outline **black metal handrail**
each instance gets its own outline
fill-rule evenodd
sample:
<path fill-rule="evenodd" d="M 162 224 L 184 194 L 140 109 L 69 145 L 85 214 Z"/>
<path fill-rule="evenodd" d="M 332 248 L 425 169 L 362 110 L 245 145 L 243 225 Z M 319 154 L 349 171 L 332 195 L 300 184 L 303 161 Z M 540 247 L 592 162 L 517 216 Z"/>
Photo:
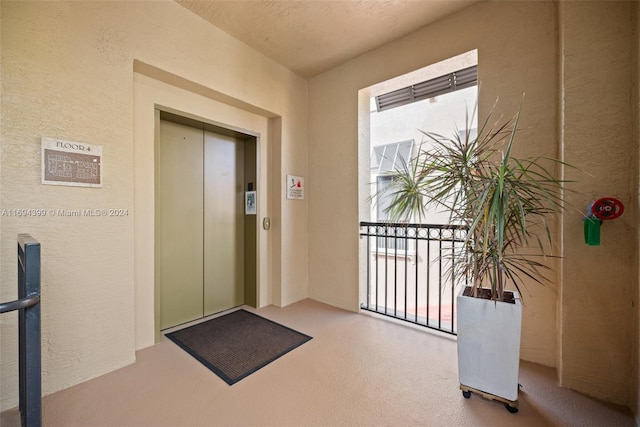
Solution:
<path fill-rule="evenodd" d="M 41 268 L 40 251 L 40 243 L 27 234 L 19 234 L 18 239 L 18 300 L 0 303 L 0 313 L 18 310 L 19 356 L 19 407 L 22 425 L 28 427 L 40 427 L 42 423 L 41 384 L 41 328 L 40 295 L 41 286 L 40 279 Z"/>
<path fill-rule="evenodd" d="M 366 239 L 366 295 L 362 295 L 361 309 L 374 312 L 451 334 L 457 334 L 456 322 L 455 291 L 459 284 L 452 273 L 455 269 L 451 263 L 455 262 L 454 252 L 463 249 L 466 238 L 466 227 L 460 225 L 377 222 L 360 222 L 360 237 Z"/>

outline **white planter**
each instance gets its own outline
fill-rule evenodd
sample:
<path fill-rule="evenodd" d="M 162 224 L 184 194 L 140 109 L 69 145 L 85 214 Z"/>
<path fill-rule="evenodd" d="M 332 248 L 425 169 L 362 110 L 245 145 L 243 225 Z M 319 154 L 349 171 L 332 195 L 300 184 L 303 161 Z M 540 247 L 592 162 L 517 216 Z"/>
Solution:
<path fill-rule="evenodd" d="M 463 296 L 464 289 L 457 297 L 458 312 L 457 317 L 458 364 L 460 385 L 463 390 L 470 389 L 491 395 L 486 397 L 497 397 L 506 402 L 517 403 L 522 308 L 518 293 L 514 292 L 516 300 L 515 304 Z"/>

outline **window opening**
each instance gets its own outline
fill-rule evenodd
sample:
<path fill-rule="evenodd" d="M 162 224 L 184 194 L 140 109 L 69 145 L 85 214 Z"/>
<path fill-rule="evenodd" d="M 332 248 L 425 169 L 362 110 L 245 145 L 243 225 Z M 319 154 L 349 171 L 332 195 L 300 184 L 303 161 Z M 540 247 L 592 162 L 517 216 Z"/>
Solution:
<path fill-rule="evenodd" d="M 371 217 L 373 221 L 383 222 L 391 220 L 388 210 L 391 203 L 391 196 L 379 197 L 382 191 L 393 185 L 393 176 L 411 165 L 421 150 L 427 149 L 432 140 L 421 132 L 430 132 L 448 137 L 456 132 L 460 138 L 475 137 L 477 133 L 477 117 L 470 117 L 474 111 L 477 100 L 477 65 L 453 72 L 380 95 L 371 97 L 370 121 L 370 169 L 371 195 Z M 448 224 L 450 213 L 435 209 L 428 212 L 427 221 L 432 224 Z M 390 239 L 379 239 L 378 248 L 399 249 L 399 245 L 392 243 Z M 402 218 L 396 220 L 403 222 L 415 222 L 416 218 Z M 403 101 L 396 96 L 401 93 L 410 93 Z M 380 109 L 381 101 L 385 106 Z"/>
<path fill-rule="evenodd" d="M 431 139 L 427 138 L 422 131 L 449 137 L 475 138 L 477 133 L 477 118 L 474 114 L 478 95 L 477 49 L 362 89 L 358 97 L 360 117 L 359 126 L 360 159 L 358 172 L 360 187 L 360 296 L 361 308 L 450 333 L 456 334 L 455 279 L 445 277 L 448 255 L 464 236 L 458 234 L 454 227 L 450 227 L 450 211 L 441 212 L 431 208 L 418 224 L 418 218 L 391 218 L 387 210 L 392 200 L 393 189 L 379 197 L 380 191 L 393 186 L 401 170 L 406 166 L 410 168 L 422 150 L 429 149 Z"/>
<path fill-rule="evenodd" d="M 409 140 L 400 142 L 382 145 L 373 147 L 371 166 L 373 173 L 383 174 L 393 172 L 399 170 L 410 161 L 414 144 L 414 140 Z"/>

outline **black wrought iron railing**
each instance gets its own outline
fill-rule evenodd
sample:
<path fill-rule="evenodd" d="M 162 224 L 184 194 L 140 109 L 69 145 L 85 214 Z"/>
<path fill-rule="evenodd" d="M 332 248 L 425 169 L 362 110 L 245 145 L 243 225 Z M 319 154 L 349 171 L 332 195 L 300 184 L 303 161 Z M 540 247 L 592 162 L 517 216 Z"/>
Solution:
<path fill-rule="evenodd" d="M 361 250 L 366 251 L 366 290 L 361 298 L 361 308 L 370 311 L 385 315 L 451 334 L 457 334 L 456 317 L 456 291 L 465 279 L 454 276 L 455 253 L 462 250 L 466 236 L 466 230 L 463 226 L 449 225 L 427 225 L 379 222 L 360 222 Z"/>
<path fill-rule="evenodd" d="M 18 239 L 18 300 L 0 303 L 0 313 L 18 310 L 19 380 L 19 407 L 22 425 L 28 427 L 41 427 L 41 349 L 40 282 L 40 244 L 28 234 L 19 234 Z"/>

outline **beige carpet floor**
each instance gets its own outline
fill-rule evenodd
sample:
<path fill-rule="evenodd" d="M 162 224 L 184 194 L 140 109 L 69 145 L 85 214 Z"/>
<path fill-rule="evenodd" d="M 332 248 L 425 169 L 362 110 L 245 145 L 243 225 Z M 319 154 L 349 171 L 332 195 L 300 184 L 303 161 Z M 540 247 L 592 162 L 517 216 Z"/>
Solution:
<path fill-rule="evenodd" d="M 308 299 L 284 308 L 270 306 L 256 311 L 261 315 L 312 336 L 312 340 L 231 387 L 165 337 L 161 343 L 138 352 L 135 364 L 43 398 L 43 426 L 357 426 L 635 426 L 630 410 L 602 403 L 558 386 L 554 369 L 525 362 L 521 364 L 520 382 L 523 387 L 519 397 L 520 412 L 514 415 L 507 412 L 502 404 L 474 396 L 464 399 L 457 385 L 456 338 L 368 314 L 351 313 Z M 12 409 L 0 415 L 1 427 L 19 426 L 18 410 Z"/>

